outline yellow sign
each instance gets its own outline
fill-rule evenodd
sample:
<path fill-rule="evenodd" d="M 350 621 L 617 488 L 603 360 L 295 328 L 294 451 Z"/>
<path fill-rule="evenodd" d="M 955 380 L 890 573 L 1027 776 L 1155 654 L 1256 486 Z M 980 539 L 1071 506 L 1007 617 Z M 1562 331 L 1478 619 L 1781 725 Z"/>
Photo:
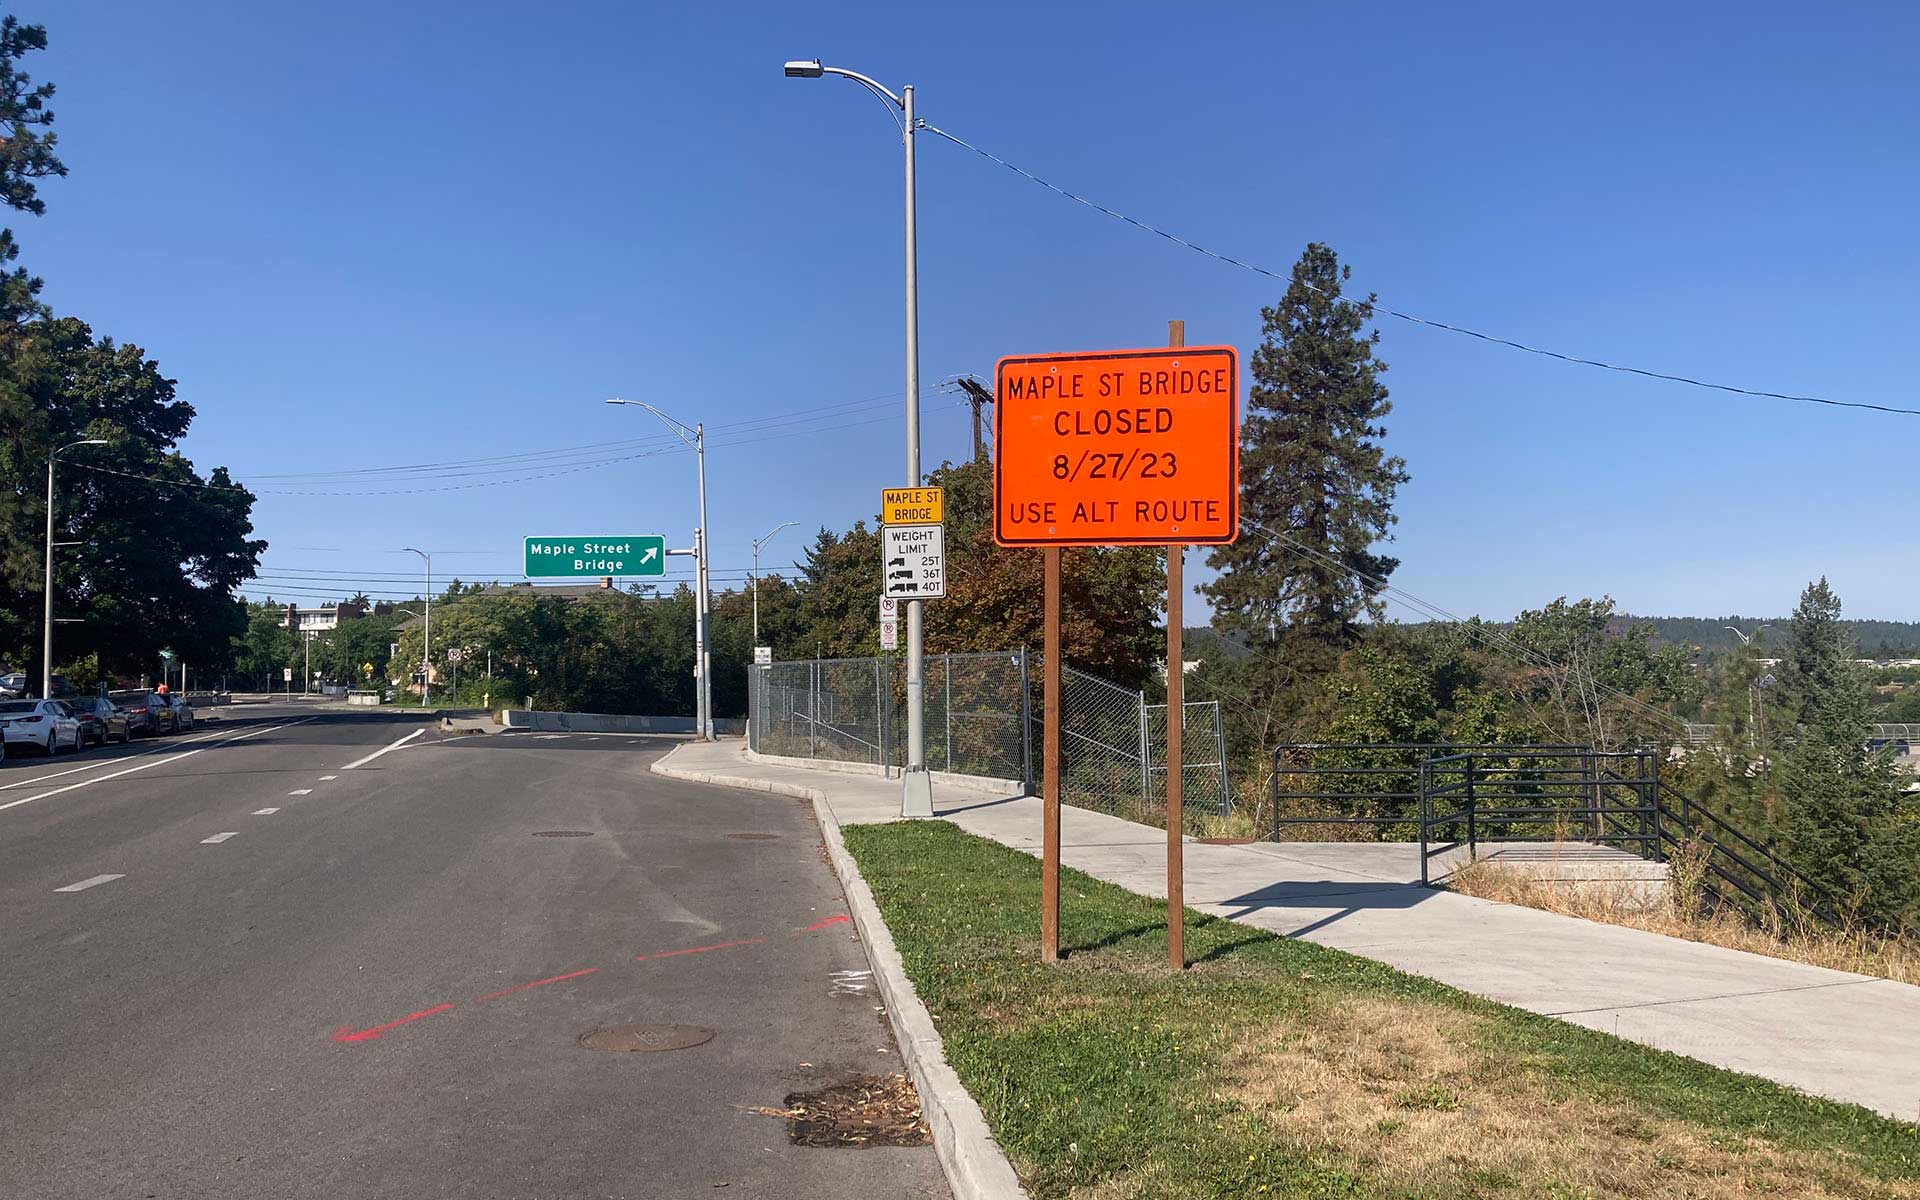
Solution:
<path fill-rule="evenodd" d="M 937 524 L 943 522 L 943 489 L 934 487 L 884 489 L 882 497 L 882 525 Z"/>

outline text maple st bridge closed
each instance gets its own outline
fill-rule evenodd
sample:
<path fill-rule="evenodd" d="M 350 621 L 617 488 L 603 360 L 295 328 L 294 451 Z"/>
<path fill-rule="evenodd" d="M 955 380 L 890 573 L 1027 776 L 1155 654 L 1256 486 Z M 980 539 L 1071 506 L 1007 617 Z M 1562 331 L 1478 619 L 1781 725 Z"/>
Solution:
<path fill-rule="evenodd" d="M 1007 545 L 1203 544 L 1230 541 L 1237 525 L 1237 494 L 1232 484 L 1237 464 L 1237 355 L 1231 347 L 1196 347 L 1002 359 L 998 375 L 995 537 Z"/>

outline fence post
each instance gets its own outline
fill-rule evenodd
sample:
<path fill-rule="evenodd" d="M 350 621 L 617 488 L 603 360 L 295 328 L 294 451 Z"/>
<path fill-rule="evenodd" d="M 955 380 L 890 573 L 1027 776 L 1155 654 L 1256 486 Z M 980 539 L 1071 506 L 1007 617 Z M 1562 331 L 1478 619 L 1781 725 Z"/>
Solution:
<path fill-rule="evenodd" d="M 817 757 L 820 696 L 820 662 L 817 657 L 811 662 L 810 677 L 809 720 L 809 758 Z"/>
<path fill-rule="evenodd" d="M 1141 766 L 1140 773 L 1141 797 L 1143 806 L 1149 806 L 1151 802 L 1151 758 L 1152 752 L 1144 694 L 1144 689 L 1139 695 L 1137 704 L 1138 740 Z M 1168 721 L 1173 719 L 1169 708 Z"/>
<path fill-rule="evenodd" d="M 952 691 L 952 653 L 947 653 L 944 657 L 943 669 L 945 677 L 944 689 L 945 695 L 944 703 L 946 758 L 945 767 L 950 772 L 954 771 L 952 752 L 952 725 L 951 721 Z"/>
<path fill-rule="evenodd" d="M 878 765 L 882 766 L 882 778 L 891 778 L 891 758 L 888 752 L 887 729 L 889 723 L 891 694 L 890 687 L 883 684 L 882 671 L 883 656 L 877 656 L 873 659 L 874 695 Z"/>
<path fill-rule="evenodd" d="M 1026 795 L 1032 795 L 1034 777 L 1032 760 L 1030 694 L 1030 661 L 1027 648 L 1022 646 L 1019 656 L 1020 686 L 1020 702 L 1019 706 L 1021 722 L 1023 778 Z"/>
<path fill-rule="evenodd" d="M 1470 863 L 1477 861 L 1477 800 L 1475 786 L 1475 761 L 1472 755 L 1467 755 L 1465 762 L 1466 807 L 1467 817 L 1467 835 Z"/>
<path fill-rule="evenodd" d="M 1232 797 L 1229 785 L 1228 766 L 1223 724 L 1221 703 L 1217 700 L 1212 702 L 1214 710 L 1214 723 L 1216 739 L 1216 751 L 1219 773 L 1219 782 L 1221 791 L 1220 812 L 1223 817 L 1232 812 Z"/>

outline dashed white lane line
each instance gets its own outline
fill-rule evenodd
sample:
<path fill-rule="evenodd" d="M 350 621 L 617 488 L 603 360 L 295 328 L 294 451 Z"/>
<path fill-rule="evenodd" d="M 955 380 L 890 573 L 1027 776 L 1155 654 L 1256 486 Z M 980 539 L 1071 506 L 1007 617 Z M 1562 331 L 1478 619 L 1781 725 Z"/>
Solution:
<path fill-rule="evenodd" d="M 279 807 L 268 807 L 256 810 L 250 815 L 264 816 L 265 815 L 273 815 L 279 811 Z"/>
<path fill-rule="evenodd" d="M 208 838 L 202 840 L 201 844 L 219 844 L 237 835 L 239 831 L 227 831 L 213 835 Z"/>
<path fill-rule="evenodd" d="M 124 874 L 102 874 L 65 886 L 54 889 L 57 893 L 71 893 L 80 892 L 105 883 L 124 878 Z"/>
<path fill-rule="evenodd" d="M 312 789 L 297 789 L 289 792 L 288 796 L 302 796 L 311 794 Z"/>
<path fill-rule="evenodd" d="M 383 748 L 346 765 L 342 770 L 353 770 L 369 763 L 421 736 L 426 732 L 423 728 L 402 737 L 391 744 Z"/>
<path fill-rule="evenodd" d="M 335 780 L 339 777 L 334 774 L 329 774 L 318 777 L 322 781 L 330 781 Z"/>
<path fill-rule="evenodd" d="M 0 805 L 1 811 L 135 773 L 156 766 L 174 763 L 216 747 L 319 719 L 315 716 L 270 727 L 255 729 L 182 753 L 161 758 L 106 775 L 97 776 Z M 212 737 L 217 734 L 211 733 L 203 736 Z"/>

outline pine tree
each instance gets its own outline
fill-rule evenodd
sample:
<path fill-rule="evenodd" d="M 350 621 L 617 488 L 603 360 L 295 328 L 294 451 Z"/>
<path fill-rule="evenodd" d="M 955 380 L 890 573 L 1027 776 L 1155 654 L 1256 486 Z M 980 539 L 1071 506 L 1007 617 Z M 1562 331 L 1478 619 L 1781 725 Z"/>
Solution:
<path fill-rule="evenodd" d="M 1408 479 L 1403 458 L 1387 455 L 1381 445 L 1391 404 L 1380 377 L 1387 365 L 1374 355 L 1379 332 L 1369 329 L 1373 300 L 1344 299 L 1341 288 L 1350 275 L 1331 248 L 1317 242 L 1306 246 L 1280 304 L 1263 309 L 1263 339 L 1250 364 L 1252 383 L 1242 423 L 1240 469 L 1241 538 L 1213 551 L 1207 561 L 1220 574 L 1201 589 L 1213 604 L 1216 628 L 1254 647 L 1261 677 L 1242 683 L 1287 710 L 1358 641 L 1361 618 L 1380 614 L 1379 586 L 1399 564 L 1373 547 L 1390 535 L 1396 489 Z M 1276 716 L 1270 712 L 1259 735 L 1269 735 Z"/>
<path fill-rule="evenodd" d="M 1887 753 L 1867 751 L 1871 710 L 1865 681 L 1852 662 L 1854 648 L 1851 633 L 1841 620 L 1841 601 L 1824 578 L 1806 588 L 1792 617 L 1784 683 L 1798 722 L 1781 765 L 1780 781 L 1785 803 L 1783 830 L 1789 856 L 1803 873 L 1868 919 L 1887 926 L 1920 923 L 1920 825 L 1901 812 L 1902 780 Z"/>

